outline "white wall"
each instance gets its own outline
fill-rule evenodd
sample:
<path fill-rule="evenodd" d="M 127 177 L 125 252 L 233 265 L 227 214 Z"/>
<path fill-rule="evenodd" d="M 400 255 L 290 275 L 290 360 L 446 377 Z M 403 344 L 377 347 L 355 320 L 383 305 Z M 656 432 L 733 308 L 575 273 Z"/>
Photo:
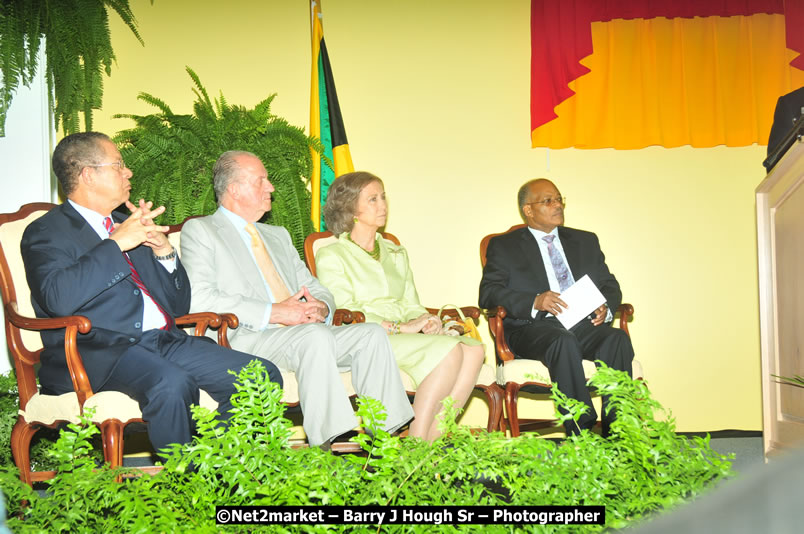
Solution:
<path fill-rule="evenodd" d="M 24 203 L 47 201 L 58 202 L 58 191 L 50 171 L 50 157 L 55 137 L 47 97 L 47 88 L 43 74 L 39 72 L 30 87 L 20 87 L 14 98 L 8 114 L 5 126 L 6 137 L 0 137 L 0 213 L 16 212 Z M 4 350 L 0 352 L 0 373 L 6 373 L 12 366 L 5 342 L 5 330 L 0 328 L 0 342 Z M 40 55 L 40 66 L 45 59 Z"/>

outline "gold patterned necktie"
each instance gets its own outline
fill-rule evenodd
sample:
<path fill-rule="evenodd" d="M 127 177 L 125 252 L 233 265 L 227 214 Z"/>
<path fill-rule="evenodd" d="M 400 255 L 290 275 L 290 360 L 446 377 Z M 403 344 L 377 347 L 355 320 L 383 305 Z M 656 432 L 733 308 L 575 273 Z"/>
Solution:
<path fill-rule="evenodd" d="M 248 223 L 245 228 L 247 232 L 251 237 L 251 245 L 257 264 L 261 271 L 266 282 L 271 290 L 274 302 L 282 302 L 291 296 L 291 294 L 279 275 L 268 251 L 258 233 L 253 223 Z"/>

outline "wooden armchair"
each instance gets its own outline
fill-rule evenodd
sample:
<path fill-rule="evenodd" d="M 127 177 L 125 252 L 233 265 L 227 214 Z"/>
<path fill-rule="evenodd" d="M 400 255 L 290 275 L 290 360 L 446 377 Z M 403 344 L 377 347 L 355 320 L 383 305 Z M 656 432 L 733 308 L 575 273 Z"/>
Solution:
<path fill-rule="evenodd" d="M 502 414 L 502 404 L 503 392 L 496 382 L 494 371 L 489 365 L 484 364 L 482 368 L 475 387 L 483 392 L 487 399 L 489 407 L 489 414 L 486 429 L 490 432 L 501 428 Z M 321 247 L 335 242 L 337 238 L 330 231 L 313 233 L 307 236 L 304 243 L 305 261 L 312 274 L 316 277 L 315 253 Z M 402 382 L 407 392 L 411 396 L 415 394 L 414 382 L 404 371 L 400 370 Z M 476 323 L 480 315 L 479 308 L 472 306 L 459 308 L 465 317 L 473 319 Z M 446 309 L 441 312 L 441 316 L 455 318 L 460 317 L 456 309 Z M 400 243 L 397 237 L 390 233 L 383 232 L 383 237 L 399 245 Z M 438 314 L 439 310 L 435 308 L 427 308 L 429 313 Z"/>
<path fill-rule="evenodd" d="M 547 366 L 536 360 L 517 359 L 508 345 L 504 334 L 503 321 L 507 314 L 505 307 L 499 306 L 497 308 L 488 310 L 487 315 L 490 332 L 495 343 L 495 351 L 497 359 L 497 382 L 505 389 L 505 410 L 512 437 L 520 436 L 520 426 L 528 425 L 534 428 L 545 428 L 555 425 L 555 419 L 519 419 L 517 405 L 520 389 L 533 393 L 549 394 L 552 386 Z M 633 318 L 634 310 L 632 304 L 624 303 L 617 308 L 615 316 L 620 328 L 630 335 L 627 323 Z M 511 227 L 505 232 L 487 235 L 481 240 L 480 247 L 481 265 L 485 267 L 487 250 L 490 240 L 495 237 L 524 227 L 523 223 Z M 584 374 L 588 380 L 597 371 L 593 361 L 583 360 Z M 632 366 L 633 378 L 643 378 L 642 365 L 634 359 Z"/>
<path fill-rule="evenodd" d="M 143 422 L 138 403 L 123 393 L 113 391 L 93 392 L 77 347 L 77 335 L 90 333 L 92 324 L 85 316 L 75 316 L 41 319 L 34 315 L 20 250 L 22 233 L 29 223 L 56 206 L 49 203 L 34 203 L 23 205 L 17 213 L 0 214 L 0 286 L 5 314 L 5 326 L 8 350 L 13 356 L 19 393 L 19 415 L 11 436 L 12 453 L 22 480 L 29 484 L 54 477 L 54 472 L 31 472 L 29 452 L 31 439 L 41 427 L 53 428 L 68 422 L 76 422 L 86 408 L 96 408 L 92 421 L 100 427 L 105 461 L 113 467 L 121 465 L 123 456 L 123 429 L 128 423 Z M 34 368 L 39 362 L 43 346 L 38 331 L 66 328 L 65 349 L 74 391 L 61 395 L 44 395 L 39 392 Z M 226 331 L 232 318 L 224 318 L 214 313 L 197 313 L 176 318 L 177 326 L 194 327 L 194 335 L 204 335 L 208 328 L 218 328 L 219 341 L 226 345 Z M 199 404 L 210 409 L 217 409 L 217 403 L 202 389 Z"/>

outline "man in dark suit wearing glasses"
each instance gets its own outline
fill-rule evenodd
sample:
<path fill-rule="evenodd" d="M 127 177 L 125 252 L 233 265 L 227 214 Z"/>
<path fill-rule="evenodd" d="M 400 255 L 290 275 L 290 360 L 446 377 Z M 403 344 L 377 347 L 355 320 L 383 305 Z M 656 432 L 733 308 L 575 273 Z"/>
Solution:
<path fill-rule="evenodd" d="M 586 383 L 581 360 L 602 360 L 610 367 L 630 373 L 634 353 L 629 337 L 624 331 L 611 327 L 611 322 L 622 297 L 618 282 L 608 269 L 596 235 L 585 231 L 564 227 L 564 199 L 554 184 L 545 178 L 528 181 L 520 188 L 518 196 L 520 211 L 529 226 L 492 238 L 487 249 L 487 261 L 480 286 L 480 306 L 486 308 L 504 306 L 508 313 L 503 322 L 508 343 L 516 357 L 539 360 L 549 369 L 551 379 L 563 393 L 586 404 L 589 409 L 580 419 L 577 426 L 572 420 L 565 423 L 565 431 L 570 435 L 593 426 L 597 418 Z M 560 294 L 584 275 L 588 275 L 607 300 L 591 316 L 568 330 L 555 318 L 567 307 Z M 613 412 L 606 414 L 605 407 L 602 419 L 604 437 L 608 435 L 610 423 L 614 418 Z"/>

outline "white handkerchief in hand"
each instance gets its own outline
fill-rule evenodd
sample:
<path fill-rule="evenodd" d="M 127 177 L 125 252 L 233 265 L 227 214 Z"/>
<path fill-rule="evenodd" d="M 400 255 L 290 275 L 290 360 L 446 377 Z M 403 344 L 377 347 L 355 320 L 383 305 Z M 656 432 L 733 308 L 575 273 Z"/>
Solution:
<path fill-rule="evenodd" d="M 588 275 L 584 275 L 571 286 L 561 293 L 560 297 L 567 305 L 560 314 L 555 316 L 562 324 L 565 328 L 569 329 L 585 318 L 600 306 L 606 302 L 605 298 Z"/>

